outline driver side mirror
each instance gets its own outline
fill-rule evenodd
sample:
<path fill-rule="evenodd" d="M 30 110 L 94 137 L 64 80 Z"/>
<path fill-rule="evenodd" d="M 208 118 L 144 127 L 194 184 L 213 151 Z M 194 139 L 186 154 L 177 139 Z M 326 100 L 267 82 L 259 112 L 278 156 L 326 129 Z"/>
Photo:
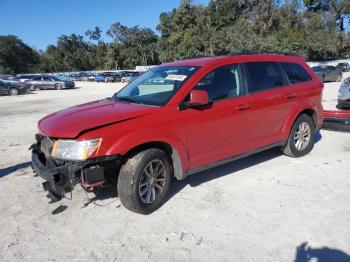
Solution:
<path fill-rule="evenodd" d="M 199 108 L 204 107 L 209 105 L 210 103 L 208 95 L 208 92 L 204 90 L 192 90 L 190 94 L 190 98 L 189 101 L 186 102 L 186 106 L 190 108 Z"/>

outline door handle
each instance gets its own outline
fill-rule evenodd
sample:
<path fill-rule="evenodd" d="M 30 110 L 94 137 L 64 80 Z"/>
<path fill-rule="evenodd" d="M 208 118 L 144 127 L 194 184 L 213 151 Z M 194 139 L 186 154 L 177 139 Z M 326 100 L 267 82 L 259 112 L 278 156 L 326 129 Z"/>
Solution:
<path fill-rule="evenodd" d="M 242 110 L 241 111 L 250 109 L 251 106 L 248 104 L 240 104 L 236 106 L 237 111 L 238 110 Z"/>
<path fill-rule="evenodd" d="M 284 95 L 284 98 L 289 99 L 295 98 L 296 96 L 296 94 L 294 93 L 288 93 Z"/>

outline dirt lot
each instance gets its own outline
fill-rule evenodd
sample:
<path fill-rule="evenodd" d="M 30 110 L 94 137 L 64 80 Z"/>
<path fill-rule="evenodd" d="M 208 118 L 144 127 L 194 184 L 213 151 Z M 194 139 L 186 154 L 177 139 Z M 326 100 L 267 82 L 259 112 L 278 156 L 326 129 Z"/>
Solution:
<path fill-rule="evenodd" d="M 194 175 L 183 181 L 174 181 L 169 199 L 161 209 L 148 216 L 134 214 L 122 207 L 114 189 L 110 187 L 87 195 L 78 185 L 73 193 L 73 199 L 49 204 L 41 185 L 42 180 L 31 172 L 29 147 L 34 140 L 37 121 L 48 113 L 73 105 L 110 96 L 119 88 L 121 84 L 78 83 L 78 89 L 55 91 L 38 91 L 33 94 L 15 97 L 0 97 L 0 236 L 0 261 L 299 261 L 308 261 L 310 257 L 323 258 L 327 261 L 350 261 L 350 134 L 322 130 L 317 136 L 318 141 L 310 154 L 300 159 L 294 159 L 284 156 L 277 150 L 272 150 Z M 324 101 L 326 108 L 334 108 L 339 83 L 326 83 Z M 337 260 L 333 260 L 326 256 L 336 256 Z M 58 214 L 52 214 L 59 207 Z"/>

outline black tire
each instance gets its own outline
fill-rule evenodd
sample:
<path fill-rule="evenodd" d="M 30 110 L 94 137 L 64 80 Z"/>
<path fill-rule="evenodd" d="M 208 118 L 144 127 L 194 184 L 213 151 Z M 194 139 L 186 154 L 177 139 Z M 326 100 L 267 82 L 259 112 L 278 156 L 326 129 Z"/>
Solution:
<path fill-rule="evenodd" d="M 56 90 L 61 90 L 62 88 L 62 84 L 56 84 L 55 87 Z"/>
<path fill-rule="evenodd" d="M 28 89 L 33 92 L 34 90 L 35 92 L 36 88 L 35 86 L 31 84 L 31 85 L 28 86 Z"/>
<path fill-rule="evenodd" d="M 297 118 L 292 127 L 290 133 L 287 143 L 283 148 L 282 146 L 282 152 L 286 155 L 292 157 L 301 157 L 309 153 L 312 149 L 314 145 L 315 139 L 315 124 L 312 118 L 306 114 L 302 114 Z M 310 130 L 310 134 L 309 138 L 307 142 L 305 140 L 306 146 L 301 146 L 301 148 L 297 149 L 298 142 L 296 142 L 298 138 L 294 137 L 297 136 L 297 132 L 300 127 L 300 126 L 303 122 L 304 123 L 308 126 Z"/>
<path fill-rule="evenodd" d="M 339 74 L 336 80 L 337 82 L 341 82 L 342 78 L 342 74 Z"/>
<path fill-rule="evenodd" d="M 118 189 L 118 194 L 123 205 L 125 207 L 131 211 L 142 214 L 150 214 L 162 205 L 168 192 L 172 177 L 172 167 L 168 155 L 162 150 L 156 148 L 152 148 L 140 152 L 131 156 L 121 168 L 119 173 L 117 189 Z M 152 188 L 152 185 L 149 186 L 148 181 L 143 179 L 146 177 L 150 177 L 144 170 L 154 163 L 158 163 L 157 161 L 161 162 L 164 171 L 162 174 L 163 179 L 156 179 L 163 181 L 159 182 L 151 182 L 154 183 L 162 183 L 162 191 L 157 187 L 153 186 L 152 195 L 154 191 L 154 199 L 152 203 L 146 203 L 143 199 L 141 195 L 145 188 Z M 145 181 L 147 185 L 143 188 L 142 187 Z M 157 188 L 158 195 L 156 196 L 156 190 Z M 153 176 L 153 181 L 155 181 Z"/>
<path fill-rule="evenodd" d="M 9 91 L 9 95 L 11 96 L 15 96 L 19 95 L 19 93 L 18 89 L 14 88 L 10 88 Z"/>

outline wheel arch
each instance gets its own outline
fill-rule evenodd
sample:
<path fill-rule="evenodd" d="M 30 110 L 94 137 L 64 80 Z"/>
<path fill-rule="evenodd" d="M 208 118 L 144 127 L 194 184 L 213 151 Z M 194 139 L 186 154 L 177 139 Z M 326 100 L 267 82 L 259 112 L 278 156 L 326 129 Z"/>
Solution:
<path fill-rule="evenodd" d="M 131 156 L 136 154 L 147 149 L 153 148 L 157 148 L 163 150 L 168 156 L 172 166 L 173 172 L 174 177 L 180 180 L 184 179 L 185 175 L 185 173 L 183 169 L 183 162 L 180 155 L 178 151 L 175 147 L 168 143 L 163 141 L 150 141 L 135 146 L 129 149 L 126 153 L 122 154 L 122 162 L 126 161 Z"/>
<path fill-rule="evenodd" d="M 314 123 L 316 128 L 317 128 L 318 124 L 317 116 L 317 112 L 312 105 L 306 105 L 302 107 L 299 107 L 295 110 L 293 114 L 291 114 L 289 118 L 286 121 L 282 131 L 285 137 L 288 138 L 289 136 L 290 131 L 294 123 L 298 118 L 300 115 L 305 114 L 311 117 Z"/>

